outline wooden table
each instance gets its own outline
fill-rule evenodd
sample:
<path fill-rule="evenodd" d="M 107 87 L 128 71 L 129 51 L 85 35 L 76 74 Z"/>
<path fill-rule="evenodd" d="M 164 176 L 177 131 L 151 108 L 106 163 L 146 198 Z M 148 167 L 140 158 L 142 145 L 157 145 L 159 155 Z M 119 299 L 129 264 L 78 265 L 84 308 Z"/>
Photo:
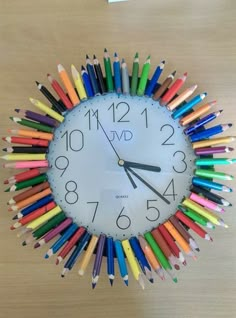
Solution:
<path fill-rule="evenodd" d="M 152 0 L 130 0 L 126 2 L 109 4 L 104 0 L 72 0 L 68 1 L 54 0 L 42 0 L 38 1 L 26 0 L 0 0 L 0 76 L 1 118 L 0 135 L 4 136 L 10 124 L 8 118 L 13 112 L 13 108 L 20 106 L 31 107 L 28 101 L 28 96 L 41 97 L 35 86 L 35 80 L 47 83 L 46 75 L 49 71 L 56 76 L 56 65 L 59 61 L 68 69 L 71 63 L 78 65 L 84 63 L 86 53 L 91 55 L 95 52 L 99 59 L 102 59 L 103 50 L 106 46 L 111 53 L 118 51 L 120 55 L 125 57 L 130 70 L 134 52 L 139 51 L 141 63 L 150 52 L 152 56 L 152 70 L 163 58 L 167 61 L 165 75 L 177 67 L 178 75 L 187 70 L 189 74 L 188 84 L 199 84 L 198 92 L 208 91 L 209 100 L 218 99 L 218 109 L 223 108 L 225 112 L 220 121 L 224 123 L 235 122 L 235 106 L 236 94 L 235 81 L 236 65 L 235 61 L 236 45 L 235 31 L 236 27 L 236 2 L 232 0 L 177 0 L 162 1 Z M 179 283 L 175 285 L 169 279 L 165 282 L 157 281 L 156 285 L 148 285 L 144 293 L 131 278 L 129 289 L 117 278 L 113 288 L 109 288 L 106 275 L 102 275 L 95 291 L 91 290 L 89 274 L 81 280 L 75 270 L 64 280 L 59 277 L 60 269 L 55 267 L 54 260 L 45 261 L 42 257 L 47 247 L 37 252 L 30 247 L 21 248 L 20 241 L 13 232 L 9 231 L 11 217 L 6 208 L 7 194 L 1 195 L 0 241 L 1 260 L 0 265 L 0 318 L 57 317 L 137 317 L 214 318 L 218 317 L 231 318 L 235 317 L 236 307 L 236 265 L 235 240 L 236 221 L 234 208 L 229 209 L 224 218 L 230 229 L 217 228 L 213 233 L 214 243 L 200 241 L 201 252 L 196 262 L 190 260 L 189 265 L 179 273 Z M 9 172 L 1 169 L 1 180 L 9 176 Z M 223 170 L 236 174 L 235 168 L 229 167 Z M 234 126 L 230 134 L 236 134 Z M 236 202 L 232 195 L 230 200 Z"/>

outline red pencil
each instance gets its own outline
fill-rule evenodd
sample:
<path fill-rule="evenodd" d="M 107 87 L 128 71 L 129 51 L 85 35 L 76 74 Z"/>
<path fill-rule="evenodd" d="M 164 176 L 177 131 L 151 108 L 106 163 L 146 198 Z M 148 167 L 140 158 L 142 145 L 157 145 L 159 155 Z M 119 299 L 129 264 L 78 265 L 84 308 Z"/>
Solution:
<path fill-rule="evenodd" d="M 34 168 L 15 175 L 11 177 L 4 181 L 4 184 L 15 184 L 15 183 L 24 181 L 35 177 L 41 174 L 40 170 L 38 168 Z"/>
<path fill-rule="evenodd" d="M 179 77 L 172 85 L 160 100 L 160 105 L 163 106 L 167 104 L 176 94 L 180 88 L 181 88 L 185 81 L 187 77 L 187 72 L 186 72 L 182 75 L 184 76 Z"/>
<path fill-rule="evenodd" d="M 4 137 L 1 139 L 8 142 L 8 143 L 25 144 L 37 146 L 48 147 L 49 143 L 49 141 L 48 140 L 28 138 L 17 137 L 13 136 L 12 137 L 6 136 L 8 137 Z"/>
<path fill-rule="evenodd" d="M 66 94 L 58 82 L 49 74 L 47 74 L 48 79 L 51 84 L 52 87 L 62 101 L 66 107 L 68 109 L 74 108 L 73 107 L 73 105 L 69 98 L 68 98 Z"/>

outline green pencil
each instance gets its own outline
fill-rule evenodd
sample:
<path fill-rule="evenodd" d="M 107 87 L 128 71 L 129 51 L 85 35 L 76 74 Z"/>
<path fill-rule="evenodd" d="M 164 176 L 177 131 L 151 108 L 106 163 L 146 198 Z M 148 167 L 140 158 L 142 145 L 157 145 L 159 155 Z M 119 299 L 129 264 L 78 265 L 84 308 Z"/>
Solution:
<path fill-rule="evenodd" d="M 27 127 L 33 128 L 39 131 L 51 133 L 53 132 L 53 127 L 48 126 L 43 124 L 38 123 L 28 120 L 16 117 L 10 117 L 11 120 L 14 121 L 14 122 Z"/>
<path fill-rule="evenodd" d="M 194 173 L 195 173 L 196 176 L 199 176 L 212 179 L 229 180 L 233 180 L 234 178 L 234 176 L 226 174 L 226 173 L 221 172 L 217 172 L 213 170 L 200 169 L 196 169 Z"/>
<path fill-rule="evenodd" d="M 182 206 L 178 206 L 179 209 L 190 218 L 194 221 L 203 226 L 213 229 L 215 229 L 215 227 L 208 219 L 189 208 L 185 208 Z"/>
<path fill-rule="evenodd" d="M 114 91 L 114 87 L 112 73 L 111 63 L 109 55 L 106 48 L 104 50 L 104 65 L 106 77 L 107 90 L 108 92 L 112 92 Z"/>
<path fill-rule="evenodd" d="M 33 178 L 20 182 L 16 183 L 4 191 L 7 192 L 11 192 L 20 190 L 37 184 L 47 181 L 47 174 L 41 174 Z"/>
<path fill-rule="evenodd" d="M 173 277 L 172 273 L 169 271 L 173 269 L 172 268 L 169 262 L 156 242 L 154 238 L 151 233 L 152 232 L 148 232 L 144 234 L 144 236 L 151 248 L 153 252 L 161 264 L 162 266 L 167 272 L 171 277 L 174 282 L 177 282 L 177 278 L 175 277 Z"/>
<path fill-rule="evenodd" d="M 130 92 L 131 96 L 135 96 L 137 92 L 138 81 L 139 69 L 139 58 L 138 53 L 136 53 L 134 59 L 133 64 L 132 75 L 131 84 L 131 88 Z"/>
<path fill-rule="evenodd" d="M 210 158 L 206 159 L 196 159 L 195 161 L 195 165 L 200 166 L 218 165 L 226 165 L 236 163 L 236 159 L 226 158 Z"/>
<path fill-rule="evenodd" d="M 148 77 L 150 69 L 150 57 L 149 55 L 145 62 L 143 66 L 141 75 L 138 87 L 137 94 L 139 96 L 143 96 L 145 91 L 146 86 L 148 79 Z"/>

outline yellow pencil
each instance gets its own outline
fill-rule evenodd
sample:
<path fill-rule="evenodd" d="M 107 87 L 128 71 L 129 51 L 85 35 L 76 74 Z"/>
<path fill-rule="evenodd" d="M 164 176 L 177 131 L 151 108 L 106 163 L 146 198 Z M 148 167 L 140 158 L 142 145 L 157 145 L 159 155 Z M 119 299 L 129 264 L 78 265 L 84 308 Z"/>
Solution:
<path fill-rule="evenodd" d="M 205 147 L 211 146 L 219 144 L 226 144 L 232 142 L 236 140 L 236 137 L 234 136 L 225 136 L 227 137 L 214 138 L 192 143 L 193 150 L 194 149 Z"/>
<path fill-rule="evenodd" d="M 78 273 L 79 275 L 83 276 L 90 260 L 92 256 L 98 241 L 98 237 L 94 235 L 93 235 L 91 239 L 87 249 L 84 253 L 82 261 L 79 268 Z"/>
<path fill-rule="evenodd" d="M 131 247 L 128 239 L 122 241 L 122 245 L 126 256 L 132 272 L 134 277 L 138 282 L 142 288 L 143 289 L 145 288 L 144 283 L 141 271 L 138 264 Z"/>
<path fill-rule="evenodd" d="M 41 225 L 53 217 L 61 212 L 61 208 L 58 206 L 57 206 L 45 214 L 31 222 L 25 227 L 28 229 L 29 229 L 33 230 Z"/>
<path fill-rule="evenodd" d="M 40 101 L 33 98 L 30 98 L 31 103 L 34 105 L 42 111 L 47 114 L 51 117 L 55 119 L 60 122 L 62 122 L 64 121 L 64 117 L 53 110 L 51 108 Z"/>
<path fill-rule="evenodd" d="M 81 100 L 85 100 L 87 99 L 87 95 L 82 81 L 81 77 L 79 73 L 73 64 L 72 66 L 71 64 L 71 69 L 72 75 L 74 82 L 76 88 L 78 93 Z"/>
<path fill-rule="evenodd" d="M 21 161 L 22 160 L 28 160 L 32 161 L 37 160 L 46 160 L 46 154 L 20 154 L 14 153 L 16 154 L 10 154 L 2 156 L 0 158 L 6 160 L 10 161 L 11 160 Z"/>

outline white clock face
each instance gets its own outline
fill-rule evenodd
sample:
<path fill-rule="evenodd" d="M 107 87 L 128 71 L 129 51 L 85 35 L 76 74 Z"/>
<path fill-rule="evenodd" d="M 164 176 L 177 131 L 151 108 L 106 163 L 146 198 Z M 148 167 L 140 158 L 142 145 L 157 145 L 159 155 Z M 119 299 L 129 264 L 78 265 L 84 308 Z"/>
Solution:
<path fill-rule="evenodd" d="M 144 97 L 117 96 L 116 94 L 108 94 L 83 102 L 69 113 L 67 115 L 64 122 L 56 129 L 53 140 L 50 144 L 48 158 L 51 167 L 47 172 L 50 184 L 56 201 L 67 215 L 73 218 L 80 226 L 84 226 L 93 234 L 98 235 L 102 232 L 117 239 L 122 239 L 148 231 L 162 222 L 175 212 L 183 196 L 188 195 L 194 166 L 194 154 L 190 144 L 178 123 L 173 120 L 170 113 L 156 102 Z M 148 164 L 155 167 L 150 169 L 155 171 L 146 170 Z"/>

